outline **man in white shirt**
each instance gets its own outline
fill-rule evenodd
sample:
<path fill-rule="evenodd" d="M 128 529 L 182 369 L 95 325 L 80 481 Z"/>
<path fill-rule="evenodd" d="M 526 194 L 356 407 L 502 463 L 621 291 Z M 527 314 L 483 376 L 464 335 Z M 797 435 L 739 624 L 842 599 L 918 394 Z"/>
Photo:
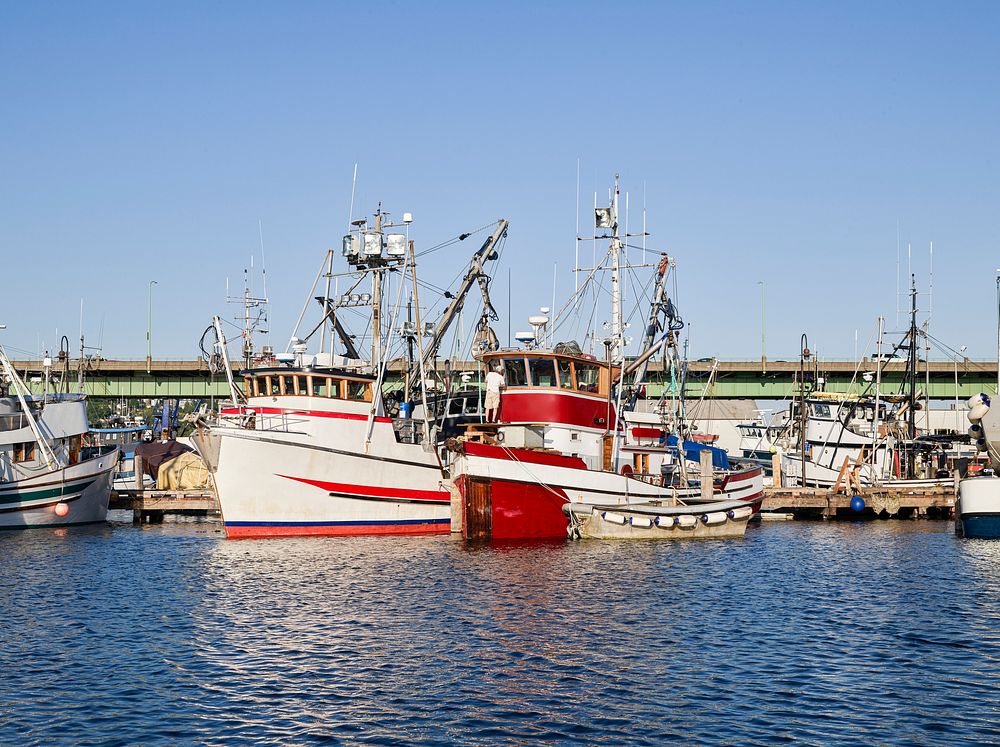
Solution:
<path fill-rule="evenodd" d="M 501 390 L 506 388 L 506 382 L 502 373 L 502 369 L 498 364 L 494 369 L 488 372 L 485 378 L 486 398 L 485 402 L 486 418 L 486 422 L 491 423 L 496 422 L 495 418 L 499 418 Z"/>

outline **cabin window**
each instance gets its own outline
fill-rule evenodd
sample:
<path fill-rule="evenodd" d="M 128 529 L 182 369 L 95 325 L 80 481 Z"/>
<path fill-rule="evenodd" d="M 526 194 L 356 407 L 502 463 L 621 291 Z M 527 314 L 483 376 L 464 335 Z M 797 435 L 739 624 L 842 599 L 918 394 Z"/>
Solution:
<path fill-rule="evenodd" d="M 586 363 L 576 362 L 574 364 L 576 375 L 576 379 L 577 389 L 586 392 L 597 392 L 599 379 L 599 366 Z"/>
<path fill-rule="evenodd" d="M 347 381 L 347 398 L 351 400 L 362 401 L 368 401 L 367 393 L 368 391 L 368 387 L 367 382 L 355 381 Z"/>
<path fill-rule="evenodd" d="M 463 408 L 464 402 L 460 399 L 455 399 L 450 402 L 448 416 L 459 416 L 463 414 Z"/>
<path fill-rule="evenodd" d="M 560 388 L 565 388 L 569 389 L 573 388 L 571 363 L 566 360 L 557 360 L 557 365 L 558 379 Z"/>
<path fill-rule="evenodd" d="M 310 387 L 312 396 L 321 397 L 327 397 L 329 378 L 314 376 L 310 378 Z"/>
<path fill-rule="evenodd" d="M 329 392 L 328 397 L 336 399 L 344 399 L 344 384 L 343 380 L 335 379 L 329 379 Z"/>
<path fill-rule="evenodd" d="M 465 414 L 472 415 L 477 415 L 480 411 L 480 401 L 479 397 L 468 396 L 465 400 Z"/>
<path fill-rule="evenodd" d="M 546 358 L 544 359 L 528 359 L 528 364 L 531 385 L 538 387 L 550 387 L 555 385 L 555 368 L 553 359 Z"/>
<path fill-rule="evenodd" d="M 280 385 L 278 377 L 272 377 L 268 376 L 266 379 L 267 387 L 267 391 L 273 396 L 280 395 Z"/>
<path fill-rule="evenodd" d="M 515 387 L 528 385 L 525 370 L 525 363 L 523 358 L 514 358 L 504 360 L 504 369 L 506 384 L 507 387 Z"/>
<path fill-rule="evenodd" d="M 303 396 L 309 396 L 308 377 L 306 376 L 295 376 L 296 390 L 296 394 Z"/>
<path fill-rule="evenodd" d="M 829 405 L 825 404 L 813 404 L 813 413 L 815 417 L 820 418 L 831 418 L 831 413 Z"/>
<path fill-rule="evenodd" d="M 294 377 L 289 375 L 279 377 L 281 380 L 281 394 L 290 395 L 294 394 L 294 382 L 293 384 Z"/>
<path fill-rule="evenodd" d="M 35 457 L 35 442 L 14 443 L 13 458 L 14 463 L 20 463 L 34 461 Z"/>

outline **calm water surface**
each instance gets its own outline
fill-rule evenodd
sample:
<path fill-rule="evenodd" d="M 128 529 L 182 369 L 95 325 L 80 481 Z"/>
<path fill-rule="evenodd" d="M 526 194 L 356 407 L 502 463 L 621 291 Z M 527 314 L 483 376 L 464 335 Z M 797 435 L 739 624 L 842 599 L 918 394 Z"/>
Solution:
<path fill-rule="evenodd" d="M 607 542 L 471 548 L 447 538 L 225 541 L 214 524 L 178 523 L 143 529 L 121 524 L 106 528 L 0 533 L 0 745 L 585 743 L 626 744 L 926 744 L 1000 743 L 1000 543 L 957 539 L 945 522 L 786 523 L 752 527 L 744 541 L 668 542 Z"/>

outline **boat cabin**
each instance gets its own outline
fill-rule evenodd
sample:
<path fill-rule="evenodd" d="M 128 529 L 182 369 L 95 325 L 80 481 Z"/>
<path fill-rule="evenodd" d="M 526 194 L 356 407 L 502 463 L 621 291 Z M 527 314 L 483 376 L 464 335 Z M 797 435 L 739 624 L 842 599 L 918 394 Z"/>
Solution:
<path fill-rule="evenodd" d="M 503 368 L 507 389 L 538 389 L 549 391 L 554 388 L 585 394 L 607 399 L 610 388 L 610 377 L 607 364 L 591 356 L 575 356 L 537 350 L 508 350 L 483 355 L 482 361 L 491 368 L 499 363 Z"/>
<path fill-rule="evenodd" d="M 248 399 L 252 398 L 297 396 L 371 403 L 373 395 L 374 378 L 338 369 L 303 369 L 269 368 L 243 372 L 244 391 Z"/>

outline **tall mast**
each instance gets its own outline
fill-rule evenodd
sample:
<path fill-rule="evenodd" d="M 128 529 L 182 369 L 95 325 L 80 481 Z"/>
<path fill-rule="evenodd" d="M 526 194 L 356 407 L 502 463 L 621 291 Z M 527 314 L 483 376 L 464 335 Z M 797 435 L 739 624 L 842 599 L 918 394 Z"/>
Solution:
<path fill-rule="evenodd" d="M 372 283 L 372 364 L 373 370 L 377 370 L 380 365 L 382 357 L 381 342 L 381 323 L 383 268 L 378 266 L 374 268 Z M 375 216 L 375 231 L 381 243 L 382 228 L 383 222 L 380 204 Z"/>
<path fill-rule="evenodd" d="M 612 207 L 612 224 L 613 236 L 611 246 L 612 261 L 611 280 L 612 304 L 612 334 L 613 344 L 611 350 L 613 363 L 624 352 L 622 336 L 623 328 L 623 320 L 620 275 L 620 254 L 622 246 L 619 234 L 618 209 L 619 197 L 619 175 L 616 174 Z"/>
<path fill-rule="evenodd" d="M 907 455 L 907 478 L 912 479 L 914 475 L 915 463 L 915 458 L 913 441 L 916 437 L 916 421 L 915 417 L 916 399 L 917 353 L 916 296 L 915 275 L 911 274 L 911 320 L 909 334 L 909 341 L 908 374 L 909 382 L 908 401 L 909 405 L 908 414 L 908 438 L 910 443 Z"/>

